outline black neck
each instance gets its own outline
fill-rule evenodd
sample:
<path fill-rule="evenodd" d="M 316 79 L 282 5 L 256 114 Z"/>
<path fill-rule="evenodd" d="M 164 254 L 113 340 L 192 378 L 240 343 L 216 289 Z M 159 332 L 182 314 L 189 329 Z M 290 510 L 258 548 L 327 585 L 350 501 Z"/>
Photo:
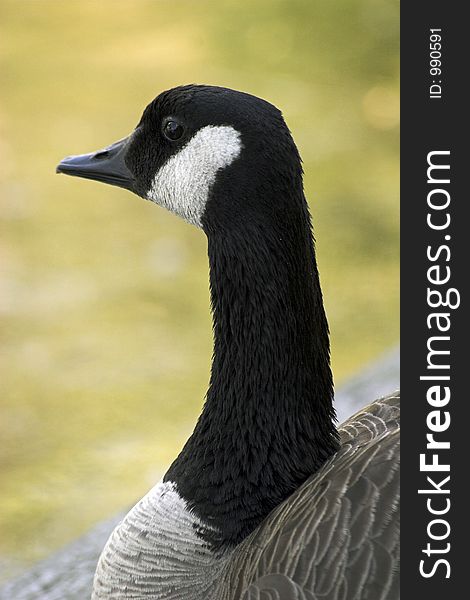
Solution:
<path fill-rule="evenodd" d="M 269 512 L 321 466 L 338 447 L 332 404 L 333 388 L 329 360 L 328 326 L 324 312 L 308 212 L 305 205 L 298 216 L 280 230 L 249 224 L 209 235 L 210 280 L 214 330 L 214 353 L 210 385 L 205 405 L 194 432 L 164 479 L 175 481 L 181 494 L 193 508 L 196 514 L 222 531 L 222 543 L 237 543 L 249 534 Z"/>

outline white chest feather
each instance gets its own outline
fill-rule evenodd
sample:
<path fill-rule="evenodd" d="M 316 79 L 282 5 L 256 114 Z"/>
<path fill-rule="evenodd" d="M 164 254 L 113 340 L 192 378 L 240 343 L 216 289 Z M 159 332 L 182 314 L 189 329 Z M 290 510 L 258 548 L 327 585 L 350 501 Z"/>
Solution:
<path fill-rule="evenodd" d="M 231 164 L 240 154 L 242 148 L 240 133 L 230 126 L 206 126 L 198 131 L 184 147 L 167 161 L 154 177 L 151 187 L 147 194 L 147 198 L 184 218 L 188 222 L 200 227 L 202 214 L 206 205 L 210 189 L 215 180 L 217 172 Z"/>
<path fill-rule="evenodd" d="M 179 495 L 172 482 L 160 482 L 131 510 L 111 534 L 99 560 L 94 580 L 92 600 L 142 599 L 191 600 L 208 599 L 212 597 L 212 592 L 228 557 L 214 554 L 195 530 L 208 527 L 187 510 L 186 503 Z"/>

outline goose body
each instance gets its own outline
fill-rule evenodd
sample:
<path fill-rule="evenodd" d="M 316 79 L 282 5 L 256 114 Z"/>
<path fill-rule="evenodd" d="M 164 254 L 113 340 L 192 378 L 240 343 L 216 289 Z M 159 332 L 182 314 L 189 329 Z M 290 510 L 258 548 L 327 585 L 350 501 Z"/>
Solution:
<path fill-rule="evenodd" d="M 146 109 L 133 134 L 100 152 L 64 158 L 57 171 L 121 186 L 170 210 L 207 234 L 214 333 L 214 351 L 210 383 L 204 408 L 193 433 L 161 481 L 123 519 L 106 544 L 96 570 L 92 599 L 256 600 L 261 598 L 351 600 L 398 599 L 398 477 L 399 411 L 397 394 L 377 401 L 348 420 L 337 432 L 334 422 L 333 387 L 329 359 L 328 327 L 322 300 L 309 213 L 303 191 L 300 157 L 280 112 L 273 105 L 247 94 L 213 86 L 183 86 L 160 94 Z"/>

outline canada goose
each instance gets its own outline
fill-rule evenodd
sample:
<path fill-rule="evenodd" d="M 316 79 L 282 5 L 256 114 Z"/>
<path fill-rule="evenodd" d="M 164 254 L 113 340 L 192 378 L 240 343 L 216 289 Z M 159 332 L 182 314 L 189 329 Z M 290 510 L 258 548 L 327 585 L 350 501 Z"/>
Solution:
<path fill-rule="evenodd" d="M 111 535 L 100 558 L 94 580 L 93 599 L 176 599 L 180 600 L 277 599 L 393 600 L 398 597 L 398 493 L 399 395 L 378 400 L 352 417 L 337 431 L 334 422 L 333 395 L 328 332 L 316 262 L 310 217 L 303 191 L 301 162 L 296 146 L 278 108 L 252 95 L 218 87 L 187 85 L 164 92 L 148 105 L 132 135 L 98 152 L 65 158 L 56 171 L 123 187 L 170 210 L 201 229 L 207 234 L 214 335 L 214 350 L 210 382 L 204 409 L 189 440 L 162 480 L 129 512 Z"/>

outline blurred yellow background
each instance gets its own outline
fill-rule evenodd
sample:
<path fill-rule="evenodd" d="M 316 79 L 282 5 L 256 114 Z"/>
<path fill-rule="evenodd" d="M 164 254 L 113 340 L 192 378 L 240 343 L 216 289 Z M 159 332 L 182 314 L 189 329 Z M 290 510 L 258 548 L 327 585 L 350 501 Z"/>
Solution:
<path fill-rule="evenodd" d="M 205 235 L 161 209 L 117 188 L 55 175 L 55 165 L 65 155 L 95 150 L 131 132 L 146 104 L 163 89 L 186 83 L 206 83 L 236 88 L 265 98 L 282 109 L 303 157 L 306 189 L 313 216 L 318 248 L 318 259 L 331 331 L 334 374 L 337 384 L 398 341 L 398 2 L 394 0 L 341 0 L 320 3 L 311 0 L 193 1 L 186 0 L 0 1 L 0 171 L 2 363 L 0 409 L 0 557 L 23 561 L 34 561 L 140 497 L 156 482 L 191 431 L 206 391 L 212 350 Z"/>

